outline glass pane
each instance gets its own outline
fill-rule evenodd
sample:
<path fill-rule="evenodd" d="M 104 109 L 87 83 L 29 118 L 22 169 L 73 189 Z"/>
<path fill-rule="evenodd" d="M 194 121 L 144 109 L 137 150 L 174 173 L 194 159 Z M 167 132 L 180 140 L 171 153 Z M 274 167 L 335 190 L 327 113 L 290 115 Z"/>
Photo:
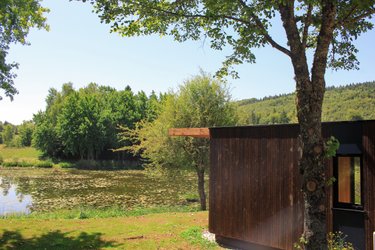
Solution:
<path fill-rule="evenodd" d="M 338 202 L 343 203 L 349 203 L 358 205 L 362 205 L 361 198 L 361 180 L 360 161 L 360 157 L 338 157 Z"/>
<path fill-rule="evenodd" d="M 360 158 L 358 157 L 353 157 L 353 161 L 354 169 L 353 173 L 354 175 L 354 184 L 355 204 L 359 205 L 362 203 L 361 200 L 361 179 L 360 162 Z"/>
<path fill-rule="evenodd" d="M 344 203 L 351 203 L 351 195 L 352 197 L 351 190 L 351 157 L 339 157 L 338 160 L 338 195 L 339 193 L 338 201 Z"/>

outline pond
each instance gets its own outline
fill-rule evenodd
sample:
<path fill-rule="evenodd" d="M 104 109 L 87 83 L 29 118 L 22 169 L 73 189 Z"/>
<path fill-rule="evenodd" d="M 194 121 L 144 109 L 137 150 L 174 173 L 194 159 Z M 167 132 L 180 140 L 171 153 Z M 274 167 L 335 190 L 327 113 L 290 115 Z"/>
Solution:
<path fill-rule="evenodd" d="M 44 211 L 50 211 L 58 209 L 67 209 L 85 206 L 101 208 L 116 206 L 126 209 L 137 207 L 165 206 L 185 204 L 186 196 L 196 193 L 196 176 L 192 173 L 187 173 L 181 174 L 175 173 L 169 176 L 151 175 L 145 171 L 139 170 L 102 171 L 67 169 L 45 169 L 23 168 L 0 168 L 0 215 L 11 213 L 29 213 L 35 211 L 39 212 Z"/>

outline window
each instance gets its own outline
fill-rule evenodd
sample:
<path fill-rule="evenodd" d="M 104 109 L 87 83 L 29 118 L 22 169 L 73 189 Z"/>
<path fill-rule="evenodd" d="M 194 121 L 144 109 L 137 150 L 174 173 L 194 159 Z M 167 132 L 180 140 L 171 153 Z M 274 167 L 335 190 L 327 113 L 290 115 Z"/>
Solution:
<path fill-rule="evenodd" d="M 336 170 L 335 168 L 336 183 L 335 187 L 336 191 L 336 195 L 335 199 L 339 206 L 351 208 L 358 208 L 363 205 L 361 190 L 361 185 L 362 180 L 361 175 L 361 160 L 360 156 L 338 156 L 336 159 Z"/>

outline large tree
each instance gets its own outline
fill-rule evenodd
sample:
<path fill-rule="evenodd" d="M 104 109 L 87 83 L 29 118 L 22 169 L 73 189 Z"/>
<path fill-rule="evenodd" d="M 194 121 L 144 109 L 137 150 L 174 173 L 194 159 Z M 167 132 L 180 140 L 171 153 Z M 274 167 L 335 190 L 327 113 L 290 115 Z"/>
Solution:
<path fill-rule="evenodd" d="M 41 0 L 1 0 L 0 3 L 0 87 L 8 97 L 12 100 L 14 95 L 18 93 L 14 85 L 14 79 L 17 75 L 11 70 L 18 68 L 18 64 L 14 62 L 10 63 L 6 60 L 10 47 L 10 44 L 15 43 L 19 43 L 24 45 L 28 44 L 26 37 L 31 27 L 34 27 L 48 29 L 46 22 L 46 18 L 42 15 L 49 10 L 40 5 Z M 0 100 L 3 98 L 0 94 Z"/>
<path fill-rule="evenodd" d="M 212 48 L 220 50 L 225 46 L 231 46 L 234 52 L 228 57 L 219 73 L 223 74 L 232 73 L 231 65 L 246 62 L 255 62 L 255 56 L 251 49 L 259 47 L 270 46 L 289 57 L 295 74 L 297 115 L 300 126 L 300 134 L 302 149 L 300 168 L 302 176 L 302 188 L 305 200 L 305 230 L 304 235 L 308 242 L 306 249 L 325 249 L 326 236 L 325 213 L 325 190 L 324 141 L 321 134 L 321 121 L 322 105 L 325 89 L 325 71 L 328 66 L 338 69 L 352 69 L 357 67 L 356 49 L 353 42 L 363 33 L 373 28 L 373 24 L 369 20 L 375 12 L 375 0 L 369 0 L 206 0 L 87 0 L 93 3 L 96 11 L 104 22 L 112 24 L 112 30 L 126 36 L 157 34 L 173 36 L 175 40 L 182 42 L 189 39 L 196 40 L 206 38 L 210 40 Z M 279 23 L 275 19 L 280 19 L 288 42 L 283 44 L 270 34 L 270 25 Z M 308 59 L 310 54 L 313 57 L 310 64 Z"/>

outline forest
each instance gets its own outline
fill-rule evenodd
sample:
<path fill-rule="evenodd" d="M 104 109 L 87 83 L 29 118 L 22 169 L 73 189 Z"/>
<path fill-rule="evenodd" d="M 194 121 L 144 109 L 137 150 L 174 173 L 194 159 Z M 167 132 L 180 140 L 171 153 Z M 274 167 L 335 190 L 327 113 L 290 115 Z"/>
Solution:
<path fill-rule="evenodd" d="M 375 119 L 375 81 L 370 82 L 360 83 L 337 87 L 328 87 L 326 90 L 323 106 L 322 121 L 362 120 Z M 253 98 L 241 100 L 237 102 L 241 116 L 240 121 L 241 124 L 266 124 L 289 123 L 297 123 L 295 99 L 295 94 L 293 93 L 267 97 L 260 99 Z"/>
<path fill-rule="evenodd" d="M 24 121 L 21 125 L 17 126 L 5 122 L 0 125 L 2 141 L 5 145 L 19 147 L 32 145 L 43 152 L 45 156 L 54 158 L 75 160 L 79 159 L 94 160 L 118 157 L 118 155 L 113 155 L 111 150 L 125 146 L 128 142 L 119 139 L 119 126 L 130 128 L 134 128 L 135 124 L 142 120 L 151 120 L 155 117 L 158 103 L 164 96 L 157 96 L 153 92 L 149 97 L 143 92 L 134 94 L 128 85 L 124 90 L 118 91 L 110 87 L 90 83 L 86 87 L 76 90 L 71 83 L 65 83 L 59 91 L 51 87 L 46 98 L 46 109 L 35 114 L 32 121 Z"/>

